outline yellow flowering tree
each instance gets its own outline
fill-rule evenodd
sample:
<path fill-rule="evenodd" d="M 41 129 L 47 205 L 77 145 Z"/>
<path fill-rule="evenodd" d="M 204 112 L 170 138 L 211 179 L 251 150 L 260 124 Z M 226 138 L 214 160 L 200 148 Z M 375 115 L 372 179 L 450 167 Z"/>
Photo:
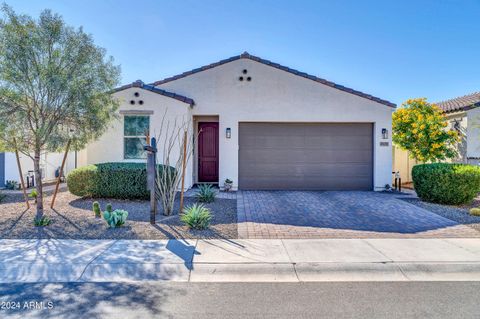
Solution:
<path fill-rule="evenodd" d="M 459 140 L 458 133 L 454 130 L 447 129 L 447 121 L 440 108 L 434 104 L 428 103 L 425 98 L 409 99 L 398 109 L 393 113 L 392 132 L 393 143 L 408 151 L 415 160 L 422 162 L 434 162 L 456 157 L 457 156 L 456 145 Z"/>

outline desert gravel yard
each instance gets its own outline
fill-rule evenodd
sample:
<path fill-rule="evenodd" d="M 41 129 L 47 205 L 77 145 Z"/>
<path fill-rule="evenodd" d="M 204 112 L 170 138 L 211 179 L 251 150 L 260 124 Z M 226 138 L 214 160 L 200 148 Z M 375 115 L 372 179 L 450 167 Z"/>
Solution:
<path fill-rule="evenodd" d="M 167 217 L 161 214 L 161 204 L 157 216 L 157 224 L 152 226 L 149 222 L 149 202 L 143 200 L 133 201 L 129 200 L 97 199 L 104 210 L 107 203 L 112 203 L 114 209 L 123 209 L 128 211 L 129 215 L 125 226 L 114 229 L 108 228 L 106 222 L 101 218 L 95 218 L 92 209 L 93 199 L 83 199 L 73 195 L 67 191 L 63 191 L 58 194 L 54 210 L 50 209 L 51 196 L 47 197 L 44 203 L 45 213 L 53 221 L 48 227 L 36 227 L 32 226 L 35 213 L 33 200 L 30 208 L 27 212 L 21 194 L 8 194 L 6 199 L 0 205 L 0 238 L 7 239 L 44 239 L 48 238 L 69 239 L 160 239 L 183 238 L 237 238 L 237 222 L 236 199 L 217 198 L 214 203 L 205 205 L 211 209 L 214 216 L 209 230 L 191 231 L 180 222 L 178 214 Z M 193 204 L 195 200 L 192 193 L 185 200 L 185 206 Z M 176 210 L 178 212 L 179 201 L 177 197 Z"/>
<path fill-rule="evenodd" d="M 436 214 L 446 218 L 454 221 L 460 224 L 466 225 L 480 231 L 480 216 L 473 216 L 469 214 L 469 209 L 473 207 L 480 207 L 480 197 L 477 197 L 471 204 L 467 205 L 459 206 L 443 205 L 426 202 L 424 202 L 417 198 L 402 198 L 402 200 L 415 205 L 422 208 L 430 211 Z"/>

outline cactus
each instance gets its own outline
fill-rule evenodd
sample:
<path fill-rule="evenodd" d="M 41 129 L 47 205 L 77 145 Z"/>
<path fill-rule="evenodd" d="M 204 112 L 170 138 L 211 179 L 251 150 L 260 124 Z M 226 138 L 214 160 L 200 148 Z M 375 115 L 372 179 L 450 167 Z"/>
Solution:
<path fill-rule="evenodd" d="M 95 215 L 95 217 L 101 217 L 101 211 L 100 204 L 96 201 L 94 202 L 93 203 L 92 208 Z"/>
<path fill-rule="evenodd" d="M 111 202 L 110 204 L 109 202 L 106 206 L 106 211 L 111 213 L 113 211 L 112 206 Z"/>
<path fill-rule="evenodd" d="M 128 212 L 124 210 L 117 209 L 111 212 L 107 211 L 103 211 L 103 217 L 109 226 L 109 227 L 113 228 L 115 227 L 119 227 L 125 224 L 126 221 L 128 216 Z"/>

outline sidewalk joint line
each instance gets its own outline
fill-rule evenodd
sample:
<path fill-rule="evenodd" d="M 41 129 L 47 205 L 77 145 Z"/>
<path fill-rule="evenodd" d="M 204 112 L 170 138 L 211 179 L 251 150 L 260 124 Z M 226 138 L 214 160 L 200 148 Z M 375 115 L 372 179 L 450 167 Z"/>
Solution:
<path fill-rule="evenodd" d="M 294 263 L 284 243 L 284 240 L 282 239 L 280 239 L 280 243 L 281 242 L 284 249 L 289 260 L 291 265 L 292 265 L 295 275 L 296 278 L 299 283 L 300 281 L 297 271 L 296 267 L 296 263 Z"/>
<path fill-rule="evenodd" d="M 78 281 L 82 281 L 81 279 L 83 276 L 87 268 L 100 256 L 104 253 L 116 243 L 120 240 L 116 239 L 108 246 L 109 247 L 104 248 L 100 253 L 87 263 L 87 264 L 83 270 L 81 274 L 78 278 Z"/>
<path fill-rule="evenodd" d="M 367 239 L 360 239 L 361 241 L 365 243 L 370 247 L 376 251 L 387 259 L 391 262 L 394 262 L 394 260 L 386 255 L 378 249 L 371 244 Z"/>

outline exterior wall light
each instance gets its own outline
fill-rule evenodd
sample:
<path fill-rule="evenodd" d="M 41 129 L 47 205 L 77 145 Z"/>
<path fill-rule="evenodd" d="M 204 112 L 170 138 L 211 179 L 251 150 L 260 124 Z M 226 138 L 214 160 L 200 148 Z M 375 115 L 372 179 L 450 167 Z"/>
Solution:
<path fill-rule="evenodd" d="M 388 130 L 386 128 L 382 128 L 382 138 L 384 139 L 388 139 Z"/>
<path fill-rule="evenodd" d="M 231 128 L 226 128 L 226 138 L 229 138 L 227 139 L 231 138 Z"/>

